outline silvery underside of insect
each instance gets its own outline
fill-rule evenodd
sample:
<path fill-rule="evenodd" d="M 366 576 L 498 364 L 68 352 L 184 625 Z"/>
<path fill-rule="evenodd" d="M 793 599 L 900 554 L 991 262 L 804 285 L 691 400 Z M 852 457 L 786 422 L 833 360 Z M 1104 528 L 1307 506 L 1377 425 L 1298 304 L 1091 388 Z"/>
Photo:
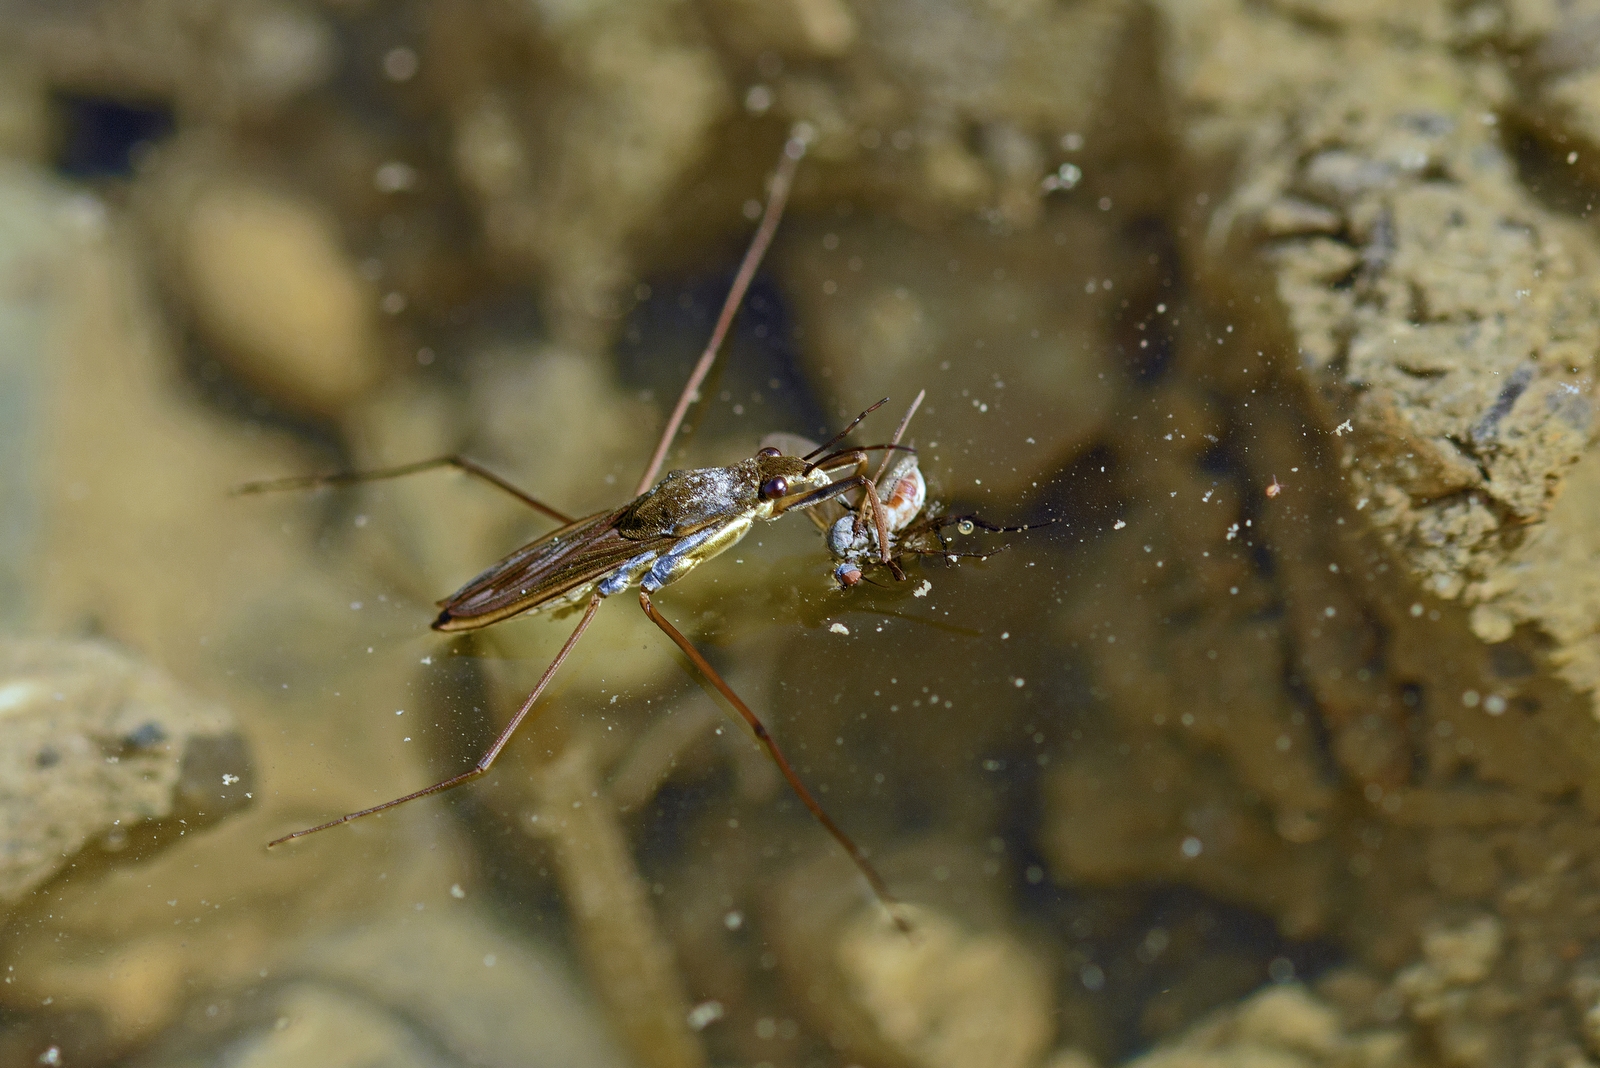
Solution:
<path fill-rule="evenodd" d="M 735 545 L 747 534 L 757 520 L 772 521 L 780 516 L 776 499 L 765 488 L 779 479 L 785 493 L 822 488 L 830 484 L 830 475 L 819 468 L 767 477 L 762 456 L 755 460 L 728 467 L 671 471 L 657 487 L 640 499 L 635 508 L 659 492 L 681 491 L 682 495 L 698 502 L 719 502 L 733 513 L 682 534 L 683 523 L 670 531 L 679 538 L 669 546 L 647 548 L 592 585 L 593 591 L 605 598 L 637 585 L 651 594 Z M 749 490 L 753 487 L 757 490 L 752 500 Z M 776 457 L 787 462 L 792 457 Z"/>

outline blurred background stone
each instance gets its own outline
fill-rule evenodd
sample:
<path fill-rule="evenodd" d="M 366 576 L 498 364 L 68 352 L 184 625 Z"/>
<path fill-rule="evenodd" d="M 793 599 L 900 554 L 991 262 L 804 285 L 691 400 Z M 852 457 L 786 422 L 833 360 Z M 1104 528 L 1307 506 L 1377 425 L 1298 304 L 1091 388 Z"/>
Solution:
<path fill-rule="evenodd" d="M 149 853 L 152 838 L 171 837 L 207 826 L 248 805 L 256 782 L 248 749 L 225 710 L 201 705 L 159 674 L 99 644 L 11 640 L 0 643 L 0 728 L 5 735 L 0 797 L 4 797 L 5 867 L 0 870 L 0 901 L 16 905 L 92 845 L 111 855 L 139 841 L 138 855 Z"/>

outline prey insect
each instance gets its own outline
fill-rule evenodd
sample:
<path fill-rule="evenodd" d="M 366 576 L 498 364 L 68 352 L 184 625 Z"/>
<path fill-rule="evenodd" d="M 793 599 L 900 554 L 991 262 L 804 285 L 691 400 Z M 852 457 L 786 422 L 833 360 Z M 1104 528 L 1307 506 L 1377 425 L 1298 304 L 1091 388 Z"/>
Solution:
<path fill-rule="evenodd" d="M 697 649 L 659 610 L 651 595 L 734 545 L 757 523 L 855 494 L 862 499 L 851 514 L 863 514 L 875 529 L 881 564 L 891 564 L 889 523 L 870 470 L 869 452 L 886 446 L 830 450 L 884 401 L 874 404 L 825 445 L 796 456 L 772 445 L 731 466 L 669 472 L 658 484 L 656 478 L 687 411 L 713 363 L 735 313 L 776 228 L 806 141 L 797 135 L 786 144 L 758 230 L 736 276 L 709 341 L 676 404 L 630 503 L 576 520 L 539 501 L 465 457 L 448 456 L 383 470 L 252 483 L 239 489 L 244 493 L 353 483 L 394 477 L 449 465 L 492 484 L 560 523 L 560 527 L 501 559 L 443 601 L 432 627 L 443 632 L 471 631 L 526 613 L 582 612 L 575 628 L 511 719 L 476 763 L 466 771 L 405 795 L 275 839 L 274 846 L 463 785 L 487 773 L 584 634 L 604 600 L 636 587 L 642 610 L 732 706 L 805 807 L 847 853 L 885 906 L 894 900 L 862 849 L 836 824 L 802 782 L 763 723 Z"/>
<path fill-rule="evenodd" d="M 926 393 L 921 390 L 903 417 L 881 463 L 872 478 L 873 499 L 864 494 L 854 510 L 836 500 L 809 514 L 824 531 L 829 552 L 837 561 L 832 574 L 841 590 L 860 584 L 871 567 L 886 567 L 898 582 L 906 578 L 902 562 L 910 556 L 941 556 L 952 562 L 962 558 L 985 559 L 1004 547 L 984 552 L 956 551 L 945 532 L 950 527 L 963 536 L 981 529 L 989 533 L 1015 533 L 1046 525 L 1050 522 L 1015 526 L 998 526 L 972 514 L 954 515 L 941 512 L 938 503 L 929 501 L 927 484 L 914 449 L 901 449 L 899 444 Z M 875 519 L 880 510 L 885 520 L 880 528 Z"/>

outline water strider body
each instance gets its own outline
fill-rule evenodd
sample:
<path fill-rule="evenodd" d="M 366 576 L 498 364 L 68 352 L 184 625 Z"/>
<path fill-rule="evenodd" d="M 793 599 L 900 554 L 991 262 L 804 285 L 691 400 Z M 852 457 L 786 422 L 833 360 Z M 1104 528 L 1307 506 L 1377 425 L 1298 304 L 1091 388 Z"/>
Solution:
<path fill-rule="evenodd" d="M 758 520 L 770 521 L 791 510 L 811 507 L 852 489 L 870 486 L 863 475 L 833 482 L 828 458 L 815 464 L 768 446 L 751 458 L 730 466 L 671 472 L 660 483 L 620 509 L 574 521 L 504 558 L 441 603 L 442 611 L 432 626 L 441 632 L 474 629 L 523 613 L 574 609 L 593 597 L 607 598 L 636 585 L 651 594 L 738 543 Z M 853 465 L 861 462 L 856 452 L 839 456 Z"/>

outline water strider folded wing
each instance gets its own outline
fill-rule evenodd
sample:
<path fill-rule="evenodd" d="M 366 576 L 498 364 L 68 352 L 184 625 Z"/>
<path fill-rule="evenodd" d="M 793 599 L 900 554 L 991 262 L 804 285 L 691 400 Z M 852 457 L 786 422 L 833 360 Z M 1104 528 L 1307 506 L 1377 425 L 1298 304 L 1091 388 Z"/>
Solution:
<path fill-rule="evenodd" d="M 441 631 L 474 630 L 527 611 L 566 606 L 570 601 L 581 600 L 589 587 L 644 551 L 654 548 L 666 551 L 676 539 L 668 537 L 653 539 L 626 538 L 617 530 L 617 522 L 625 509 L 588 516 L 522 547 L 482 572 L 451 596 L 439 602 L 442 610 L 432 626 Z"/>

